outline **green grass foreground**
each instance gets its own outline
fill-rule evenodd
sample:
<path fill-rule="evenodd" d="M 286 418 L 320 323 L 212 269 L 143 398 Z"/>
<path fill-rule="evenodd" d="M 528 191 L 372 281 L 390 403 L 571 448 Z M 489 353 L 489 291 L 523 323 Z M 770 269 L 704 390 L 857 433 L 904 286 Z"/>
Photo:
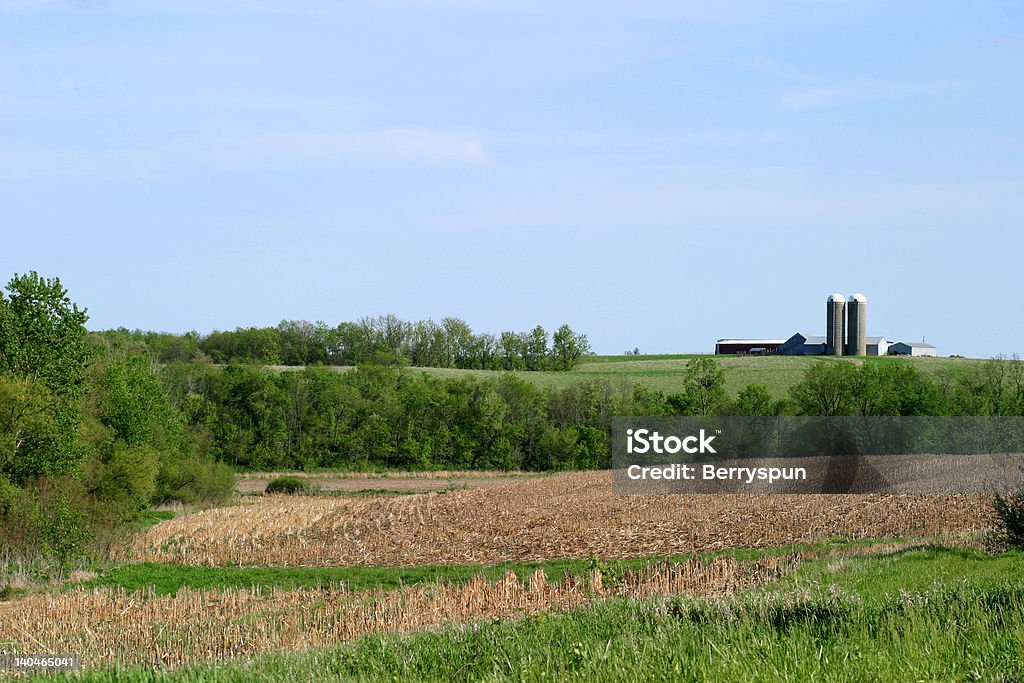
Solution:
<path fill-rule="evenodd" d="M 269 655 L 252 661 L 199 666 L 180 671 L 154 672 L 132 669 L 86 672 L 74 681 L 229 681 L 428 680 L 762 681 L 769 680 L 869 681 L 946 680 L 1024 680 L 1024 554 L 1017 552 L 991 557 L 970 551 L 928 548 L 879 557 L 855 557 L 810 561 L 780 583 L 726 599 L 610 599 L 564 614 L 545 613 L 516 620 L 496 621 L 403 636 L 372 636 L 347 645 L 314 651 Z"/>

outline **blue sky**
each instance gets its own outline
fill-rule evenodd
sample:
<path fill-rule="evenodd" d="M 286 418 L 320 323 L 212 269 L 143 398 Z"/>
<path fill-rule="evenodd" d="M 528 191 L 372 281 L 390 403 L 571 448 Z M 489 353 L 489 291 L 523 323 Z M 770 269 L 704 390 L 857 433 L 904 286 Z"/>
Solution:
<path fill-rule="evenodd" d="M 572 324 L 602 353 L 710 351 L 718 336 L 786 337 L 798 330 L 824 334 L 825 298 L 833 291 L 869 296 L 869 332 L 897 340 L 929 340 L 944 354 L 1024 353 L 1021 270 L 1024 253 L 1024 10 L 1019 2 L 820 0 L 661 2 L 495 0 L 321 1 L 161 0 L 138 2 L 0 0 L 0 278 L 32 269 L 61 278 L 97 329 L 122 326 L 180 332 L 275 324 L 283 318 L 336 322 L 389 312 L 408 319 L 460 316 L 481 332 Z"/>

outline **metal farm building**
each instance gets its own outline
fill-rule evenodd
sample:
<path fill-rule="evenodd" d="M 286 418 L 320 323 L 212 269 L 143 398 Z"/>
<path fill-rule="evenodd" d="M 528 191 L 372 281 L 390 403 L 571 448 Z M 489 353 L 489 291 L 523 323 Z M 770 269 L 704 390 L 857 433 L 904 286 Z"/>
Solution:
<path fill-rule="evenodd" d="M 889 346 L 889 355 L 896 355 L 915 356 L 924 357 L 933 357 L 937 356 L 937 350 L 935 346 L 924 342 L 899 342 Z"/>
<path fill-rule="evenodd" d="M 715 350 L 715 354 L 722 355 L 767 355 L 776 353 L 777 349 L 785 340 L 777 339 L 720 339 L 716 341 Z"/>

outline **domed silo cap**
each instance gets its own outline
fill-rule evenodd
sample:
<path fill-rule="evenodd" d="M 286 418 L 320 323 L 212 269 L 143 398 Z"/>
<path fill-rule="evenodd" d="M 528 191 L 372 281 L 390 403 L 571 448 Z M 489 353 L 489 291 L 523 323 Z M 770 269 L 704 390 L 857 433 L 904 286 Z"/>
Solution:
<path fill-rule="evenodd" d="M 828 302 L 842 303 L 846 303 L 846 299 L 842 294 L 838 293 L 832 293 L 828 298 Z"/>
<path fill-rule="evenodd" d="M 867 301 L 866 296 L 861 293 L 855 293 L 850 297 L 851 301 L 855 301 L 861 303 L 866 303 Z"/>

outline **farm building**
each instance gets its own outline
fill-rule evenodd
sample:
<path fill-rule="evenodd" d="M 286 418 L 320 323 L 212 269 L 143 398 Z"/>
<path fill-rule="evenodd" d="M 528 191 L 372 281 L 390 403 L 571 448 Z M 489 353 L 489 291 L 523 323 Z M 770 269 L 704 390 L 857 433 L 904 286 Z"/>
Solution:
<path fill-rule="evenodd" d="M 766 339 L 718 339 L 715 346 L 715 354 L 762 355 L 774 354 L 783 355 L 885 356 L 890 355 L 937 356 L 937 348 L 923 342 L 900 343 L 894 344 L 884 337 L 878 336 L 870 337 L 866 335 L 867 321 L 867 299 L 863 294 L 855 293 L 848 299 L 837 292 L 827 298 L 826 335 L 820 336 L 799 332 L 786 340 Z"/>
<path fill-rule="evenodd" d="M 817 336 L 798 332 L 791 337 L 778 347 L 777 353 L 781 355 L 825 355 L 827 340 L 825 336 Z"/>
<path fill-rule="evenodd" d="M 715 346 L 715 354 L 756 355 L 763 355 L 774 354 L 778 348 L 785 340 L 777 339 L 718 339 Z"/>
<path fill-rule="evenodd" d="M 778 347 L 777 354 L 782 355 L 827 355 L 827 337 L 811 335 L 804 333 L 796 333 Z M 890 344 L 884 337 L 866 337 L 866 356 L 888 355 Z"/>
<path fill-rule="evenodd" d="M 930 344 L 923 342 L 899 342 L 889 346 L 889 355 L 922 356 L 933 357 L 937 356 L 937 348 Z"/>
<path fill-rule="evenodd" d="M 875 337 L 867 336 L 866 341 L 867 351 L 866 355 L 871 356 L 883 356 L 888 355 L 888 351 L 890 347 L 891 342 L 887 341 L 884 337 Z"/>

